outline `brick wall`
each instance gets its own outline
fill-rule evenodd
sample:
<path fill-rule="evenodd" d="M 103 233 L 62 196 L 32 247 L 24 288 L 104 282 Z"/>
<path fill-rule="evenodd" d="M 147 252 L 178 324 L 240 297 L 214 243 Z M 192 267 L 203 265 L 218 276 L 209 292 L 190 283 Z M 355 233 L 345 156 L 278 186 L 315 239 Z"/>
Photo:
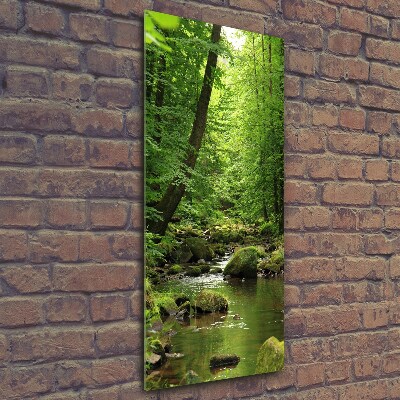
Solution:
<path fill-rule="evenodd" d="M 0 234 L 0 398 L 10 399 L 85 400 L 170 399 L 218 399 L 239 398 L 368 400 L 400 398 L 400 209 L 400 4 L 398 0 L 210 0 L 206 1 L 140 0 L 0 0 Z M 142 193 L 142 17 L 145 7 L 279 36 L 286 40 L 286 317 L 286 364 L 284 372 L 144 394 L 142 390 L 142 324 L 141 203 Z"/>

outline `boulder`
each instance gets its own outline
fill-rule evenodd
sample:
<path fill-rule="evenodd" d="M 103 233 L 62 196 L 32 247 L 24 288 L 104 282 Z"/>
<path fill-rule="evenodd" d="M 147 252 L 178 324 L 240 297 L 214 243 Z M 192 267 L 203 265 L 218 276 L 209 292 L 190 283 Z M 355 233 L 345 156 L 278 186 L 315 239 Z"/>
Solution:
<path fill-rule="evenodd" d="M 216 368 L 220 367 L 237 365 L 240 361 L 240 357 L 235 354 L 225 354 L 221 355 L 215 355 L 211 357 L 210 362 L 210 367 L 212 368 Z"/>
<path fill-rule="evenodd" d="M 257 358 L 256 373 L 265 373 L 278 371 L 283 369 L 284 363 L 284 341 L 279 341 L 276 337 L 272 336 L 264 342 L 259 351 Z"/>
<path fill-rule="evenodd" d="M 186 263 L 190 261 L 190 260 L 193 256 L 193 254 L 190 248 L 187 243 L 183 242 L 180 246 L 173 251 L 171 255 L 172 260 L 177 263 Z"/>
<path fill-rule="evenodd" d="M 190 267 L 186 270 L 185 275 L 191 277 L 197 277 L 201 275 L 202 273 L 201 268 L 197 266 L 193 266 L 195 267 Z"/>
<path fill-rule="evenodd" d="M 227 264 L 224 270 L 223 275 L 230 275 L 231 277 L 244 278 L 257 278 L 257 267 L 259 256 L 259 251 L 255 246 L 248 247 L 242 248 L 235 252 L 230 260 Z"/>
<path fill-rule="evenodd" d="M 202 259 L 206 261 L 211 261 L 214 257 L 214 253 L 211 247 L 205 239 L 196 237 L 191 237 L 186 239 L 186 243 L 193 255 L 194 256 L 190 259 L 193 261 L 197 261 Z"/>
<path fill-rule="evenodd" d="M 227 299 L 223 296 L 219 294 L 209 290 L 202 290 L 197 296 L 195 300 L 194 307 L 197 312 L 203 313 L 222 312 L 226 312 L 228 309 L 228 303 Z"/>

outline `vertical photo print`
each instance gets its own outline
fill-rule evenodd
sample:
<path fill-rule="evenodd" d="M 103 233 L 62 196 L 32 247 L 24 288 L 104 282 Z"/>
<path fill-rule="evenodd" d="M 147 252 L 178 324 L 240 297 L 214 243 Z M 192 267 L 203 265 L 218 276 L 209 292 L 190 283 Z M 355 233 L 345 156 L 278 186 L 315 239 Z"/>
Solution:
<path fill-rule="evenodd" d="M 284 123 L 284 46 L 283 39 L 146 10 L 145 16 L 145 301 L 144 386 L 150 390 L 279 371 L 284 367 L 284 249 L 283 245 Z"/>

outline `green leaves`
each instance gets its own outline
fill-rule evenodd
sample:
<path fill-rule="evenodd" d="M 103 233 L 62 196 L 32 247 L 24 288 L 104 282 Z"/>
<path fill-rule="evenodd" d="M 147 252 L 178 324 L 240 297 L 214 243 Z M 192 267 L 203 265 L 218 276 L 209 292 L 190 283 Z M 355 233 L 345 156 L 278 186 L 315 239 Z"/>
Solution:
<path fill-rule="evenodd" d="M 172 49 L 167 43 L 167 40 L 163 33 L 160 32 L 157 28 L 165 30 L 174 30 L 179 28 L 180 22 L 180 18 L 176 16 L 169 15 L 153 11 L 146 11 L 144 19 L 145 34 L 145 38 L 146 44 L 155 44 L 162 49 L 171 53 Z"/>

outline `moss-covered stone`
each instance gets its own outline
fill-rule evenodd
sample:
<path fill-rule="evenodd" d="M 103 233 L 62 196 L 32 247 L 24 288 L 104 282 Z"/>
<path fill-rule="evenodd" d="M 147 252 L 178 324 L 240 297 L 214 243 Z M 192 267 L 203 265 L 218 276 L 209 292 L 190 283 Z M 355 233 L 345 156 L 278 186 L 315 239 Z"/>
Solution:
<path fill-rule="evenodd" d="M 171 266 L 168 271 L 168 274 L 173 275 L 180 273 L 184 270 L 183 269 L 180 265 L 176 264 L 175 264 Z"/>
<path fill-rule="evenodd" d="M 210 272 L 212 274 L 218 274 L 223 272 L 223 269 L 219 267 L 215 267 L 211 269 Z"/>
<path fill-rule="evenodd" d="M 279 340 L 273 336 L 264 342 L 260 349 L 258 353 L 257 360 L 256 373 L 265 373 L 277 371 L 283 369 L 284 363 L 284 342 Z"/>
<path fill-rule="evenodd" d="M 196 311 L 201 313 L 222 312 L 226 312 L 228 309 L 228 303 L 227 299 L 223 296 L 210 290 L 202 290 L 197 296 L 194 303 Z"/>
<path fill-rule="evenodd" d="M 223 354 L 221 355 L 213 355 L 210 360 L 210 367 L 213 368 L 221 367 L 226 366 L 231 366 L 236 365 L 240 362 L 240 358 L 238 355 L 234 354 Z"/>
<path fill-rule="evenodd" d="M 229 275 L 233 277 L 246 278 L 257 278 L 257 266 L 259 258 L 259 250 L 255 247 L 244 247 L 235 252 L 231 259 L 226 266 L 224 270 L 224 275 Z"/>
<path fill-rule="evenodd" d="M 201 270 L 202 274 L 207 273 L 209 272 L 211 268 L 209 264 L 203 264 L 199 265 L 199 266 Z"/>
<path fill-rule="evenodd" d="M 156 303 L 159 309 L 161 315 L 164 316 L 174 315 L 178 312 L 178 307 L 175 302 L 174 298 L 167 294 L 158 295 L 156 299 Z"/>
<path fill-rule="evenodd" d="M 214 253 L 211 247 L 205 239 L 196 237 L 191 237 L 187 239 L 186 238 L 186 243 L 189 247 L 193 255 L 192 260 L 193 261 L 197 261 L 202 259 L 207 261 L 211 261 L 214 257 Z"/>
<path fill-rule="evenodd" d="M 284 252 L 282 247 L 280 247 L 272 252 L 270 256 L 270 257 L 264 259 L 260 261 L 258 265 L 258 269 L 262 271 L 267 273 L 270 272 L 274 273 L 278 273 L 283 270 L 284 266 Z"/>
<path fill-rule="evenodd" d="M 201 275 L 202 273 L 201 268 L 197 266 L 192 266 L 187 269 L 185 274 L 190 277 L 197 277 Z"/>

